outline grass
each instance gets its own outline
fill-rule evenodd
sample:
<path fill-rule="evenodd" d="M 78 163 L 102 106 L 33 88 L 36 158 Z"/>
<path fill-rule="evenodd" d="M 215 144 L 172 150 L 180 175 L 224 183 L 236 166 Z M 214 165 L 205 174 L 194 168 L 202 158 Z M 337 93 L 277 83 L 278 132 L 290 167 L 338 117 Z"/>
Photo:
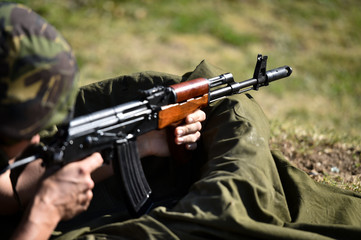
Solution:
<path fill-rule="evenodd" d="M 357 0 L 306 0 L 302 1 L 268 0 L 241 1 L 231 0 L 196 1 L 186 0 L 173 1 L 159 0 L 108 0 L 104 1 L 88 0 L 65 0 L 61 1 L 39 0 L 20 1 L 33 8 L 59 29 L 72 45 L 77 56 L 82 78 L 82 85 L 118 75 L 147 70 L 152 70 L 180 74 L 193 69 L 201 60 L 206 59 L 214 65 L 234 74 L 238 81 L 249 79 L 252 75 L 257 54 L 269 55 L 269 68 L 285 65 L 290 65 L 294 70 L 291 78 L 274 83 L 254 94 L 272 122 L 280 122 L 294 126 L 286 130 L 290 136 L 295 132 L 295 126 L 316 135 L 331 131 L 334 141 L 360 146 L 361 134 L 361 113 L 359 105 L 361 101 L 361 63 L 358 58 L 361 54 L 361 15 L 360 11 L 361 3 Z"/>

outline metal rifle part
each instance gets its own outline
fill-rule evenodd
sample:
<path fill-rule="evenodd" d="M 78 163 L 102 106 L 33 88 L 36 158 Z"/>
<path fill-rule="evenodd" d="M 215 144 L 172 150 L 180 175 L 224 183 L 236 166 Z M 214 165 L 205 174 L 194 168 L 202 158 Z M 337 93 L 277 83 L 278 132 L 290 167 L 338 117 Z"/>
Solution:
<path fill-rule="evenodd" d="M 252 79 L 250 79 L 240 82 L 235 82 L 231 73 L 222 74 L 223 78 L 218 78 L 215 82 L 214 86 L 219 86 L 225 83 L 227 86 L 210 91 L 209 101 L 213 102 L 230 95 L 243 93 L 252 90 L 257 90 L 263 86 L 268 86 L 270 82 L 284 78 L 290 76 L 292 73 L 292 68 L 288 66 L 284 66 L 280 67 L 267 71 L 266 70 L 266 66 L 268 57 L 258 54 L 257 61 Z"/>

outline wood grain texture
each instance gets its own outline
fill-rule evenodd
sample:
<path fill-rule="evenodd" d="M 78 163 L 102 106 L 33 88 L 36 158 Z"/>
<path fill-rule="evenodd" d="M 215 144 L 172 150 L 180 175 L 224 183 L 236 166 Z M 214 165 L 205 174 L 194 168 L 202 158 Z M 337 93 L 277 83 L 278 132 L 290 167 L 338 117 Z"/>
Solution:
<path fill-rule="evenodd" d="M 175 104 L 165 109 L 160 111 L 159 114 L 158 129 L 162 129 L 168 126 L 173 123 L 177 122 L 184 119 L 186 116 L 198 109 L 200 109 L 207 106 L 208 104 L 208 94 L 206 94 L 198 98 L 191 99 L 186 102 L 180 103 Z"/>
<path fill-rule="evenodd" d="M 170 87 L 174 89 L 176 93 L 176 102 L 179 103 L 187 100 L 187 99 L 199 97 L 209 92 L 209 82 L 207 79 L 203 78 L 198 78 L 196 79 L 192 79 L 194 80 L 184 82 L 170 86 Z"/>

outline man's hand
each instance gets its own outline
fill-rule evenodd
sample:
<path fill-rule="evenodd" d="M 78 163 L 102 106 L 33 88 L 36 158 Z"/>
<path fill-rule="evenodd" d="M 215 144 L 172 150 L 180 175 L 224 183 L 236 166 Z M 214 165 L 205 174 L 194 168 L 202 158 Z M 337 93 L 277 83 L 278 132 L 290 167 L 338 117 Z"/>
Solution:
<path fill-rule="evenodd" d="M 67 220 L 73 217 L 79 213 L 87 209 L 93 196 L 92 190 L 95 185 L 91 177 L 91 173 L 102 165 L 103 160 L 99 152 L 94 154 L 80 161 L 69 163 L 45 178 L 41 184 L 33 200 L 28 206 L 27 210 L 23 217 L 22 221 L 15 233 L 14 239 L 34 239 L 47 239 L 60 220 Z"/>
<path fill-rule="evenodd" d="M 61 220 L 67 220 L 73 217 L 79 213 L 87 209 L 92 198 L 92 190 L 94 186 L 94 183 L 91 177 L 91 173 L 103 164 L 103 159 L 99 153 L 95 153 L 90 156 L 80 161 L 74 162 L 67 164 L 48 177 L 43 181 L 39 190 L 37 193 L 36 198 L 52 207 L 57 213 Z"/>
<path fill-rule="evenodd" d="M 188 115 L 185 120 L 185 124 L 180 126 L 176 127 L 174 132 L 175 136 L 175 143 L 179 145 L 184 144 L 188 150 L 193 150 L 197 148 L 197 142 L 201 136 L 200 131 L 202 127 L 201 122 L 205 120 L 206 116 L 205 114 L 202 110 L 198 110 L 193 113 Z"/>
<path fill-rule="evenodd" d="M 201 110 L 197 110 L 193 113 L 188 115 L 185 120 L 185 123 L 174 128 L 174 142 L 178 145 L 185 144 L 185 147 L 189 150 L 193 150 L 197 148 L 197 142 L 201 136 L 200 131 L 202 127 L 201 122 L 206 119 L 205 113 Z M 140 157 L 151 156 L 151 155 L 155 156 L 162 157 L 170 156 L 170 150 L 167 137 L 167 133 L 165 129 L 161 130 L 152 131 L 146 134 L 139 136 L 137 140 Z"/>

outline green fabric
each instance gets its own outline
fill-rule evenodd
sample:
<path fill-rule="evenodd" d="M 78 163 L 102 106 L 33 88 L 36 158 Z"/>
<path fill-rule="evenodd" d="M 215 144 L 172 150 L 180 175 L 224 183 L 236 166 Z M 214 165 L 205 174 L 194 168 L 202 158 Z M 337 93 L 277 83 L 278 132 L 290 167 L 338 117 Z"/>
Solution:
<path fill-rule="evenodd" d="M 179 199 L 175 205 L 170 207 L 160 206 L 153 209 L 150 213 L 138 218 L 130 219 L 120 211 L 110 213 L 63 235 L 60 239 L 223 239 L 359 239 L 361 235 L 361 200 L 358 194 L 314 182 L 303 172 L 291 165 L 278 152 L 269 150 L 268 140 L 270 135 L 268 121 L 258 104 L 249 94 L 236 95 L 217 102 L 206 109 L 207 119 L 203 126 L 202 137 L 199 148 L 194 154 L 191 167 L 202 166 L 183 176 L 191 186 Z M 169 84 L 176 80 L 184 80 L 199 77 L 210 77 L 216 75 L 207 64 L 203 61 L 193 73 L 178 77 L 156 73 L 146 73 L 122 77 L 89 87 L 80 92 L 76 110 L 79 114 L 95 110 L 104 105 L 125 101 L 134 97 L 134 92 L 137 87 L 148 88 L 154 84 L 164 83 Z M 160 174 L 151 172 L 157 169 L 144 165 L 155 194 L 159 199 L 172 196 L 172 184 L 163 180 L 176 178 L 166 173 Z M 112 199 L 111 194 L 97 198 L 97 190 L 94 197 L 96 203 L 91 206 L 88 213 L 101 211 L 101 199 Z M 172 182 L 176 186 L 183 178 L 178 178 Z M 163 159 L 164 165 L 170 162 Z M 110 206 L 103 206 L 104 210 Z"/>

